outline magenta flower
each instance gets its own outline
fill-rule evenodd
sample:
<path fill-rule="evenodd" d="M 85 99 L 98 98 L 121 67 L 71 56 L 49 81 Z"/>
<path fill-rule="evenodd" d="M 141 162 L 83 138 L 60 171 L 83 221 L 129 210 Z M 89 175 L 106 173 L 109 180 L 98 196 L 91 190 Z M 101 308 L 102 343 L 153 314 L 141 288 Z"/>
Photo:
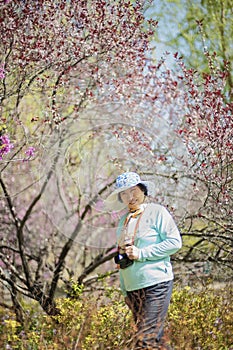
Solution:
<path fill-rule="evenodd" d="M 23 160 L 28 160 L 34 156 L 35 154 L 35 148 L 33 147 L 29 147 L 25 152 L 25 153 L 27 157 L 26 159 Z"/>
<path fill-rule="evenodd" d="M 0 79 L 4 79 L 5 77 L 5 71 L 3 63 L 0 67 Z"/>
<path fill-rule="evenodd" d="M 4 136 L 0 136 L 0 160 L 4 159 L 3 158 L 3 154 L 4 155 L 10 152 L 11 150 L 14 146 L 10 141 L 9 137 L 7 136 L 9 135 L 2 135 Z"/>

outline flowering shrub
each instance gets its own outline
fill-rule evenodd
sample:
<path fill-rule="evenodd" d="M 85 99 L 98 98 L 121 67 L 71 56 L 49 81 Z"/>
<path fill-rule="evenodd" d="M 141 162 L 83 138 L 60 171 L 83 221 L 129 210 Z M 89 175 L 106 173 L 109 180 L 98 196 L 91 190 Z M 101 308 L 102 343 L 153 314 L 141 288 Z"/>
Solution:
<path fill-rule="evenodd" d="M 82 292 L 75 298 L 65 298 L 57 300 L 61 315 L 50 318 L 42 313 L 35 302 L 25 306 L 25 312 L 27 319 L 24 326 L 16 322 L 12 313 L 0 309 L 0 349 L 16 349 L 50 350 L 79 349 L 88 350 L 93 349 L 130 350 L 129 343 L 133 336 L 134 328 L 131 314 L 124 302 L 123 298 L 119 295 L 119 291 L 111 288 L 106 288 L 103 294 L 86 294 Z M 199 291 L 195 291 L 186 286 L 183 290 L 175 289 L 173 295 L 166 327 L 169 331 L 174 349 L 181 350 L 232 350 L 233 338 L 233 327 L 232 323 L 233 311 L 231 300 L 232 287 L 216 290 L 210 288 Z"/>
<path fill-rule="evenodd" d="M 232 288 L 227 288 L 217 291 L 209 289 L 205 289 L 199 292 L 193 291 L 190 287 L 186 287 L 183 289 L 174 291 L 169 314 L 169 325 L 173 343 L 175 345 L 175 349 L 196 350 L 202 349 L 215 350 L 228 350 L 233 349 L 233 327 L 232 323 L 233 309 L 231 301 L 231 296 Z"/>

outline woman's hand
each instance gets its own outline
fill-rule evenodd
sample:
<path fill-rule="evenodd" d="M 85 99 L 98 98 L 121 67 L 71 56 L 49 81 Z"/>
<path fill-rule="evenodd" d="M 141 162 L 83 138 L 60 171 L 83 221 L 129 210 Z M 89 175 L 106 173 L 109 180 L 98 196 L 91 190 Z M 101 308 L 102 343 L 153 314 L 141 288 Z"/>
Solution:
<path fill-rule="evenodd" d="M 130 259 L 133 260 L 137 260 L 139 257 L 139 250 L 136 246 L 132 245 L 130 246 L 126 246 L 125 248 L 125 252 Z"/>

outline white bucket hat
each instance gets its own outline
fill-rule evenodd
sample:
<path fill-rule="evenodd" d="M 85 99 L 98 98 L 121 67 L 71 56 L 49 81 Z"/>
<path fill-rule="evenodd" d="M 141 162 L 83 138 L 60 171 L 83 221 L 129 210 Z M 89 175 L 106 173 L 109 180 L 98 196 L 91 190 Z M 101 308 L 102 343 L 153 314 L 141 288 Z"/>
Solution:
<path fill-rule="evenodd" d="M 142 181 L 137 173 L 133 172 L 126 172 L 116 177 L 115 189 L 107 198 L 105 201 L 105 205 L 106 209 L 110 209 L 116 211 L 121 210 L 127 206 L 124 203 L 120 202 L 118 194 L 123 191 L 135 186 L 139 184 L 143 184 L 146 187 L 148 196 L 154 196 L 155 194 L 155 186 L 153 182 L 149 181 Z"/>

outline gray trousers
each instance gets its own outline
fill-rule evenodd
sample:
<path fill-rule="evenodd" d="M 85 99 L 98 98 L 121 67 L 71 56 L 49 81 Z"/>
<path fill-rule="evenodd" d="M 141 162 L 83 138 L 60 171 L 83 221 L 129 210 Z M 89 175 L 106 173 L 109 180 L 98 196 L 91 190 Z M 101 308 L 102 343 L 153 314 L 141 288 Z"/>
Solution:
<path fill-rule="evenodd" d="M 135 291 L 127 292 L 128 302 L 129 300 L 129 306 L 133 314 L 137 329 L 137 341 L 134 349 L 171 349 L 164 337 L 164 323 L 167 313 L 171 297 L 173 285 L 173 281 L 167 281 Z"/>

